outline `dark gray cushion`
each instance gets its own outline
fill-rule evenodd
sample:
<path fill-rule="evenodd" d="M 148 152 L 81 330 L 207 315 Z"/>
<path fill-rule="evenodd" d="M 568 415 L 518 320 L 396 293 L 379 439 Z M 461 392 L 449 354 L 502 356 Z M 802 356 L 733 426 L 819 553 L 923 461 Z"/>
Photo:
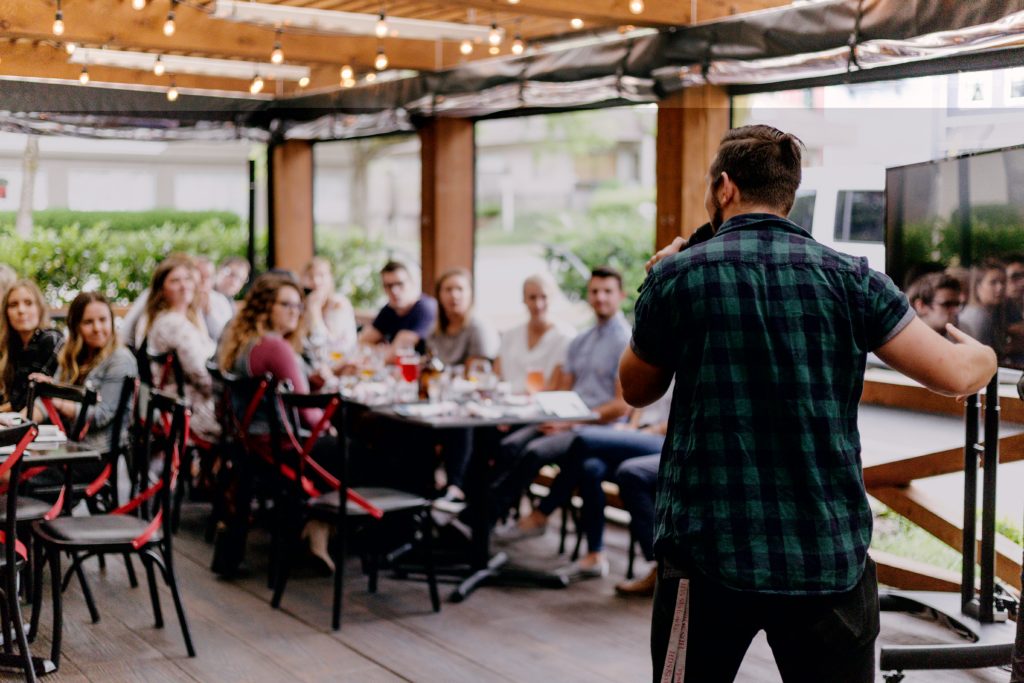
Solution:
<path fill-rule="evenodd" d="M 362 496 L 385 513 L 406 510 L 423 508 L 429 504 L 427 500 L 417 495 L 389 488 L 366 487 L 352 489 L 358 494 Z M 337 511 L 339 504 L 339 491 L 333 491 L 308 501 L 311 506 L 322 511 Z M 347 514 L 356 516 L 369 514 L 365 509 L 349 501 L 346 510 Z"/>
<path fill-rule="evenodd" d="M 80 544 L 110 544 L 129 543 L 143 533 L 149 522 L 127 515 L 109 514 L 83 517 L 61 517 L 44 523 L 40 526 L 43 532 L 57 539 Z M 154 543 L 162 538 L 162 529 L 158 528 L 149 540 Z"/>
<path fill-rule="evenodd" d="M 19 496 L 17 502 L 17 518 L 19 522 L 24 521 L 33 521 L 41 519 L 51 508 L 53 504 L 39 499 L 26 496 Z M 0 496 L 0 524 L 6 521 L 7 503 L 7 496 Z"/>

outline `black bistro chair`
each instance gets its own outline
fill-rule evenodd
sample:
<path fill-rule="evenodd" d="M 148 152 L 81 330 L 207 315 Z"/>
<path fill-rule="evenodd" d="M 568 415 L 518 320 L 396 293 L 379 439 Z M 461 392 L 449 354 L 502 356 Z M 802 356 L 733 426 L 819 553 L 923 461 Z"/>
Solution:
<path fill-rule="evenodd" d="M 17 486 L 11 486 L 1 499 L 4 513 L 0 542 L 3 546 L 3 552 L 0 556 L 0 571 L 3 579 L 0 600 L 0 620 L 5 634 L 11 634 L 13 629 L 14 638 L 3 637 L 3 648 L 5 663 L 18 666 L 22 669 L 26 681 L 36 681 L 36 671 L 29 648 L 21 612 L 18 591 L 18 573 L 28 560 L 28 550 L 18 539 L 18 525 L 19 499 Z M 23 454 L 37 433 L 36 425 L 30 422 L 21 425 L 0 430 L 0 448 L 6 454 L 0 463 L 0 476 L 7 474 L 12 482 L 16 482 L 23 471 Z M 18 649 L 17 659 L 13 655 L 14 643 Z"/>
<path fill-rule="evenodd" d="M 53 640 L 53 663 L 59 664 L 62 576 L 61 555 L 68 552 L 74 559 L 62 584 L 66 587 L 68 576 L 89 557 L 125 553 L 138 555 L 146 570 L 156 628 L 163 628 L 163 619 L 154 571 L 159 570 L 171 592 L 187 652 L 191 658 L 195 654 L 173 566 L 171 522 L 171 499 L 185 449 L 189 413 L 183 401 L 154 390 L 147 397 L 145 423 L 151 427 L 143 432 L 137 468 L 141 491 L 132 500 L 108 513 L 84 517 L 64 517 L 36 522 L 33 527 L 50 567 L 55 621 Z M 149 466 L 158 447 L 162 452 L 164 463 L 160 479 L 147 487 Z M 39 598 L 42 569 L 41 563 L 36 567 L 37 605 L 41 602 Z M 86 584 L 82 584 L 87 604 L 92 600 Z M 90 607 L 94 623 L 99 620 L 94 608 Z M 36 609 L 32 615 L 35 622 L 40 609 Z M 155 498 L 158 504 L 152 507 L 148 502 Z"/>
<path fill-rule="evenodd" d="M 409 528 L 410 521 L 424 552 L 426 574 L 433 611 L 441 611 L 431 545 L 433 533 L 429 501 L 417 495 L 389 488 L 351 488 L 347 486 L 345 451 L 339 443 L 340 477 L 334 477 L 310 455 L 314 445 L 341 404 L 338 394 L 278 393 L 280 410 L 271 411 L 271 441 L 279 477 L 279 497 L 274 508 L 278 509 L 277 550 L 272 557 L 274 584 L 271 606 L 279 607 L 289 576 L 292 561 L 302 544 L 301 533 L 308 520 L 319 520 L 332 525 L 338 530 L 332 556 L 335 565 L 332 610 L 332 629 L 340 630 L 345 553 L 345 532 L 350 522 L 359 523 L 365 534 L 369 593 L 376 593 L 379 558 L 389 552 L 388 539 L 394 536 L 389 532 L 396 527 Z M 300 429 L 299 412 L 305 409 L 320 409 L 324 415 L 309 433 Z"/>

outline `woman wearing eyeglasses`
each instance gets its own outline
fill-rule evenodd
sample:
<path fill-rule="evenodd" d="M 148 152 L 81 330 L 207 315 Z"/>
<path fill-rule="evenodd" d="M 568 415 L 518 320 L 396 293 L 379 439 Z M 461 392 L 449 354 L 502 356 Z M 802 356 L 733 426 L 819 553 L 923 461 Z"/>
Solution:
<path fill-rule="evenodd" d="M 294 392 L 309 393 L 311 372 L 301 357 L 303 337 L 303 297 L 297 282 L 288 275 L 267 272 L 256 279 L 248 293 L 241 309 L 225 329 L 218 360 L 220 367 L 236 374 L 252 377 L 270 373 L 279 383 L 290 382 Z M 310 541 L 310 550 L 328 572 L 333 572 L 334 566 L 327 548 L 329 526 L 319 522 L 310 522 L 303 533 Z M 329 435 L 319 440 L 313 451 L 313 458 L 329 469 L 334 465 L 329 456 L 337 453 L 337 440 Z M 248 429 L 249 434 L 269 446 L 270 427 L 267 415 L 262 407 L 253 417 Z M 315 409 L 300 410 L 300 418 L 307 428 L 317 424 L 322 416 L 322 411 Z M 246 406 L 234 405 L 235 410 L 244 410 Z"/>

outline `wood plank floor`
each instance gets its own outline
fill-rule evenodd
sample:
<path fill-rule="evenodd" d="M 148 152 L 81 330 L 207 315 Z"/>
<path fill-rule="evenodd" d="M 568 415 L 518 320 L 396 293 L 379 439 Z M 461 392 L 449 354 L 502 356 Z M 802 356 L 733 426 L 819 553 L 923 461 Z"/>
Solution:
<path fill-rule="evenodd" d="M 77 585 L 67 592 L 63 663 L 59 673 L 45 679 L 53 682 L 177 681 L 428 681 L 459 682 L 544 680 L 549 681 L 650 681 L 648 654 L 649 601 L 617 599 L 612 585 L 624 575 L 626 532 L 610 527 L 607 540 L 612 559 L 612 577 L 572 585 L 568 590 L 484 587 L 462 604 L 444 603 L 440 614 L 431 613 L 425 584 L 383 578 L 377 595 L 369 595 L 355 559 L 347 565 L 344 629 L 336 633 L 329 630 L 330 580 L 300 571 L 289 585 L 281 610 L 270 609 L 264 571 L 265 539 L 254 534 L 250 552 L 252 571 L 246 578 L 222 582 L 208 570 L 212 550 L 201 538 L 203 506 L 187 506 L 176 548 L 177 567 L 198 656 L 192 660 L 186 656 L 168 591 L 162 590 L 166 628 L 155 629 L 145 589 L 130 590 L 122 563 L 112 559 L 103 573 L 95 565 L 88 569 L 102 618 L 99 624 L 90 623 Z M 932 625 L 907 616 L 884 614 L 882 643 L 912 643 L 951 639 Z M 780 680 L 763 635 L 751 646 L 737 680 L 749 683 L 773 683 Z M 557 536 L 553 528 L 546 537 L 522 543 L 514 551 L 516 559 L 543 567 L 558 566 Z M 909 672 L 905 681 L 1006 681 L 1009 675 L 999 669 L 951 672 Z M 41 654 L 49 649 L 44 637 L 34 648 Z"/>

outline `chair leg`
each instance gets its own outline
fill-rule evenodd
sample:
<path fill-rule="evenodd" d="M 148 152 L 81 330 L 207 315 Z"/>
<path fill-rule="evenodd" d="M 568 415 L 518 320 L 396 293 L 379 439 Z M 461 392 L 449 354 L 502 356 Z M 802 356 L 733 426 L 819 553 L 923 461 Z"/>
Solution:
<path fill-rule="evenodd" d="M 343 594 L 344 565 L 346 556 L 345 549 L 345 539 L 346 529 L 339 523 L 333 546 L 333 559 L 335 566 L 333 581 L 332 629 L 336 631 L 341 629 L 341 621 Z"/>
<path fill-rule="evenodd" d="M 62 605 L 62 596 L 60 552 L 55 548 L 50 548 L 49 553 L 49 559 L 51 579 L 52 604 L 53 620 L 51 642 L 51 651 L 50 658 L 56 669 L 59 669 L 63 622 Z"/>
<path fill-rule="evenodd" d="M 73 556 L 74 567 L 74 571 L 79 581 L 87 607 L 93 624 L 100 622 L 100 616 L 96 607 L 88 581 L 82 569 L 81 563 L 78 558 Z"/>
<path fill-rule="evenodd" d="M 21 594 L 25 596 L 26 600 L 30 600 L 33 592 L 34 565 L 32 562 L 35 555 L 34 549 L 36 544 L 34 537 L 29 527 L 26 527 L 24 534 L 20 528 L 18 533 L 19 539 L 24 538 L 24 544 L 30 561 L 25 565 L 21 583 L 19 587 Z"/>
<path fill-rule="evenodd" d="M 102 555 L 98 555 L 98 564 L 100 569 L 104 571 L 106 570 L 106 566 L 105 555 L 100 554 Z"/>
<path fill-rule="evenodd" d="M 32 602 L 32 612 L 28 636 L 29 642 L 33 642 L 37 636 L 42 604 L 42 592 L 43 566 L 45 559 L 45 550 L 43 542 L 36 542 L 33 547 L 32 558 L 33 588 L 31 600 Z"/>
<path fill-rule="evenodd" d="M 278 555 L 275 572 L 271 605 L 275 608 L 279 607 L 291 570 L 293 557 L 297 555 L 301 549 L 301 529 L 296 532 L 288 534 L 285 538 L 278 541 L 279 546 L 276 553 Z"/>
<path fill-rule="evenodd" d="M 155 574 L 153 566 L 154 561 L 144 555 L 141 559 L 146 572 L 151 601 L 153 610 L 156 628 L 163 628 L 164 624 L 159 595 L 155 579 Z"/>
<path fill-rule="evenodd" d="M 373 595 L 377 592 L 378 584 L 379 561 L 378 534 L 369 539 L 368 545 L 367 558 L 368 592 Z"/>
<path fill-rule="evenodd" d="M 13 654 L 13 643 L 10 637 L 11 631 L 11 625 L 10 604 L 16 601 L 16 596 L 13 601 L 9 601 L 6 596 L 0 596 L 0 627 L 3 641 L 2 648 L 4 653 L 8 655 Z M 7 590 L 5 575 L 4 591 Z M 5 571 L 4 574 L 11 573 Z"/>
<path fill-rule="evenodd" d="M 171 591 L 187 652 L 189 657 L 195 657 L 196 653 L 193 645 L 187 620 L 177 583 L 176 577 L 173 566 L 173 559 L 170 552 L 161 547 L 160 552 L 163 558 L 164 563 L 161 568 L 166 582 Z"/>
<path fill-rule="evenodd" d="M 10 567 L 5 571 L 6 587 L 6 592 L 9 599 L 10 608 L 10 615 L 24 670 L 26 681 L 35 682 L 37 679 L 24 627 L 17 591 L 17 572 L 15 567 Z M 5 624 L 4 636 L 5 650 L 10 640 L 10 631 Z"/>
<path fill-rule="evenodd" d="M 423 539 L 424 563 L 432 607 L 434 612 L 440 612 L 440 602 L 433 553 L 433 527 L 432 518 L 428 510 L 421 513 L 422 522 L 421 527 Z"/>
<path fill-rule="evenodd" d="M 134 566 L 131 553 L 124 553 L 123 556 L 126 572 L 129 582 L 131 588 L 137 588 L 139 584 L 137 578 L 134 568 Z"/>
<path fill-rule="evenodd" d="M 636 552 L 636 539 L 633 533 L 632 529 L 630 529 L 628 556 L 628 562 L 626 574 L 626 579 L 631 581 L 634 577 L 634 568 Z"/>
<path fill-rule="evenodd" d="M 562 507 L 561 512 L 560 537 L 558 552 L 559 555 L 564 555 L 566 548 L 566 543 L 568 532 L 568 528 L 569 506 L 571 506 L 571 502 Z"/>

